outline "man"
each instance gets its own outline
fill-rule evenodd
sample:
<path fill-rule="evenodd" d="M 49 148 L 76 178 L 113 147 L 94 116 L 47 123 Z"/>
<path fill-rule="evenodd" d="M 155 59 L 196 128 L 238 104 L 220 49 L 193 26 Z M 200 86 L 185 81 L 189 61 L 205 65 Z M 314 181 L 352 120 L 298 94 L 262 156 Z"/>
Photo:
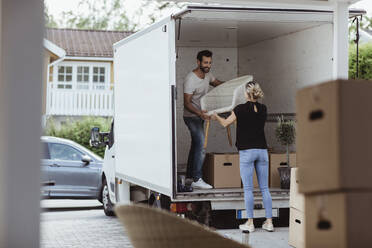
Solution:
<path fill-rule="evenodd" d="M 210 85 L 217 86 L 224 82 L 222 82 L 216 79 L 210 72 L 212 61 L 212 51 L 204 50 L 197 53 L 197 68 L 192 71 L 186 76 L 184 84 L 184 121 L 190 132 L 192 141 L 187 163 L 187 167 L 186 178 L 192 178 L 193 181 L 191 185 L 193 188 L 208 189 L 212 188 L 212 186 L 204 182 L 202 178 L 202 169 L 205 157 L 204 140 L 204 120 L 209 120 L 210 118 L 201 108 L 200 100 L 208 91 Z"/>

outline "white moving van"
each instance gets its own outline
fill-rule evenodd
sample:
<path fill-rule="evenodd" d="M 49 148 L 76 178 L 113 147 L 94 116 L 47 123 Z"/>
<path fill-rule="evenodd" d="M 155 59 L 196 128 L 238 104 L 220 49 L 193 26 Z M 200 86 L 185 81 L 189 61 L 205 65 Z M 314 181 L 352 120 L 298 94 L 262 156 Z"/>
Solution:
<path fill-rule="evenodd" d="M 177 192 L 177 178 L 184 170 L 190 145 L 190 135 L 183 121 L 183 80 L 188 72 L 195 68 L 197 51 L 208 49 L 213 52 L 212 72 L 219 79 L 224 81 L 243 75 L 253 75 L 254 79 L 260 83 L 265 93 L 264 103 L 268 106 L 269 117 L 266 127 L 267 141 L 274 149 L 279 147 L 275 140 L 274 131 L 276 117 L 282 114 L 293 118 L 295 111 L 295 93 L 297 88 L 337 78 L 348 78 L 348 20 L 350 16 L 363 14 L 363 11 L 348 10 L 348 3 L 343 1 L 289 1 L 243 1 L 233 0 L 230 5 L 192 5 L 119 42 L 114 45 L 115 111 L 115 125 L 110 135 L 111 142 L 105 152 L 103 182 L 106 186 L 103 192 L 106 214 L 112 214 L 112 205 L 119 202 L 145 201 L 169 208 L 169 204 L 173 203 L 172 210 L 180 212 L 193 211 L 190 203 L 198 204 L 200 215 L 205 214 L 203 222 L 208 223 L 211 210 L 234 210 L 239 218 L 244 218 L 244 210 L 243 189 L 225 189 L 195 190 L 191 192 Z M 228 145 L 225 132 L 216 122 L 212 122 L 209 132 L 207 152 L 236 152 L 236 148 Z M 289 190 L 271 188 L 274 216 L 278 216 L 278 209 L 289 207 Z M 263 213 L 261 193 L 255 192 L 257 218 Z"/>

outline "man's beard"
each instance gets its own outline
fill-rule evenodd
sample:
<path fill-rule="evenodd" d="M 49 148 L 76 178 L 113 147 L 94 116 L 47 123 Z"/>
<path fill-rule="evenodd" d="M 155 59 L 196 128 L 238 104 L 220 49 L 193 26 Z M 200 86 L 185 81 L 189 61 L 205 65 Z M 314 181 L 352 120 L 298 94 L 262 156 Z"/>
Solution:
<path fill-rule="evenodd" d="M 203 73 L 208 73 L 210 70 L 211 69 L 207 67 L 203 67 L 202 66 L 198 67 L 202 70 L 201 71 L 205 72 Z"/>

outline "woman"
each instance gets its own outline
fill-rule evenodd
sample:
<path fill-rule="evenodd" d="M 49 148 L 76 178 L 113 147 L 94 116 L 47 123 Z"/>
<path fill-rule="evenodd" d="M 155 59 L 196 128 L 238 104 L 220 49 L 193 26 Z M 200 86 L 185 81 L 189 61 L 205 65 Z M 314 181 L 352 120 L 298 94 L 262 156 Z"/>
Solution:
<path fill-rule="evenodd" d="M 258 83 L 252 82 L 247 83 L 245 94 L 248 102 L 239 105 L 234 108 L 230 116 L 226 119 L 222 118 L 216 114 L 212 115 L 212 119 L 217 119 L 222 126 L 227 127 L 237 119 L 236 144 L 239 151 L 240 163 L 240 174 L 242 179 L 244 190 L 244 196 L 248 220 L 245 224 L 240 225 L 239 228 L 243 230 L 254 231 L 253 214 L 254 201 L 253 192 L 253 171 L 256 170 L 257 177 L 259 185 L 263 198 L 266 216 L 266 220 L 263 225 L 262 228 L 268 231 L 274 231 L 274 227 L 272 223 L 272 201 L 268 186 L 268 156 L 267 147 L 264 130 L 265 123 L 267 116 L 267 110 L 265 105 L 257 102 L 258 99 L 263 98 L 263 92 Z"/>

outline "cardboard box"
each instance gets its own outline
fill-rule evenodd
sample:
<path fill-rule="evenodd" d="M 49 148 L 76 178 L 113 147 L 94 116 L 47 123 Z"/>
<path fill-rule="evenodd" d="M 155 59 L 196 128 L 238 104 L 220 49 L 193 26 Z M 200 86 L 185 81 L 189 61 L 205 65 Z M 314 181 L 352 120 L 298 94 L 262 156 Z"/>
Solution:
<path fill-rule="evenodd" d="M 210 184 L 215 188 L 240 188 L 241 186 L 240 170 L 239 161 L 239 154 L 227 154 L 207 153 L 205 161 L 203 168 L 203 178 L 206 182 Z"/>
<path fill-rule="evenodd" d="M 297 248 L 304 248 L 305 246 L 305 225 L 304 221 L 305 215 L 304 217 L 304 212 L 294 208 L 290 208 L 290 212 L 289 231 L 289 245 L 290 245 Z"/>
<path fill-rule="evenodd" d="M 340 80 L 326 83 L 302 89 L 297 92 L 296 102 L 297 122 L 297 167 L 301 168 L 299 175 L 300 182 L 299 191 L 305 193 L 325 192 L 350 189 L 372 189 L 372 154 L 370 150 L 372 146 L 372 117 L 372 82 L 364 80 L 352 80 L 344 81 Z"/>
<path fill-rule="evenodd" d="M 304 200 L 304 195 L 298 192 L 298 186 L 299 182 L 297 178 L 299 168 L 292 168 L 291 170 L 291 174 L 290 193 L 290 199 L 289 204 L 291 208 L 294 208 L 301 211 L 302 212 L 304 212 L 304 204 L 305 198 Z"/>
<path fill-rule="evenodd" d="M 269 171 L 270 174 L 269 179 L 269 187 L 272 188 L 280 188 L 280 178 L 278 170 L 278 166 L 279 167 L 281 162 L 285 162 L 287 161 L 286 154 L 278 153 L 270 153 L 269 158 L 269 162 L 270 166 Z M 296 164 L 296 154 L 291 152 L 290 157 L 290 164 L 293 168 Z"/>
<path fill-rule="evenodd" d="M 344 193 L 305 195 L 305 247 L 330 248 L 342 248 L 351 247 L 366 248 L 372 246 L 372 234 L 370 226 L 372 222 L 372 192 L 356 192 L 352 193 Z"/>

